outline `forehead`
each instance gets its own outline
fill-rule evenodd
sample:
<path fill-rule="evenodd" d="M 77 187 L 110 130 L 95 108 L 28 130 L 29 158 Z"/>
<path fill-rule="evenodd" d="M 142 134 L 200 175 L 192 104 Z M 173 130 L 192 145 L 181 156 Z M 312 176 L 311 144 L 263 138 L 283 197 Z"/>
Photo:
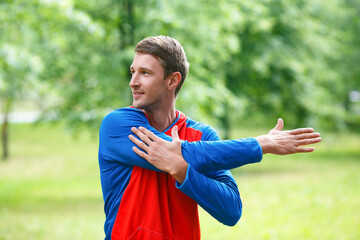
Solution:
<path fill-rule="evenodd" d="M 152 54 L 144 53 L 137 52 L 134 57 L 133 61 L 131 65 L 131 68 L 143 68 L 157 70 L 163 69 L 163 68 L 159 60 L 154 56 Z"/>

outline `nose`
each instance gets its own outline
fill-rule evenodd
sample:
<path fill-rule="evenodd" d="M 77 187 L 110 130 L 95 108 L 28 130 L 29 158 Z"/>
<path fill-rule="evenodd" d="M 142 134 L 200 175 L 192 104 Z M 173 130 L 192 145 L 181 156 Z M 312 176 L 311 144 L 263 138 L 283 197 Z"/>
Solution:
<path fill-rule="evenodd" d="M 140 85 L 139 82 L 139 80 L 137 76 L 136 72 L 134 72 L 131 77 L 131 79 L 129 83 L 129 86 L 132 88 L 136 87 Z"/>

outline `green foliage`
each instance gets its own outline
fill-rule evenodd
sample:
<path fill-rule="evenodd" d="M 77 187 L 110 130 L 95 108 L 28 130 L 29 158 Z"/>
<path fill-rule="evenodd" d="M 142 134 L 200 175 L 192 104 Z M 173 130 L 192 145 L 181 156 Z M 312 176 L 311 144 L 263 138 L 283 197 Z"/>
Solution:
<path fill-rule="evenodd" d="M 3 111 L 7 112 L 9 111 L 14 100 L 23 97 L 27 89 L 35 89 L 38 83 L 38 77 L 43 68 L 43 63 L 41 57 L 26 47 L 31 39 L 26 24 L 20 24 L 20 22 L 26 20 L 20 6 L 16 6 L 9 4 L 2 3 L 0 6 L 1 23 L 0 32 L 0 98 L 5 108 Z"/>
<path fill-rule="evenodd" d="M 246 96 L 250 103 L 248 111 L 255 109 L 267 115 L 283 116 L 290 127 L 308 125 L 316 126 L 330 121 L 334 123 L 328 127 L 338 127 L 346 114 L 342 105 L 346 99 L 338 97 L 339 92 L 348 91 L 342 88 L 344 79 L 339 73 L 339 67 L 337 63 L 342 60 L 341 51 L 343 47 L 342 40 L 345 33 L 340 27 L 338 21 L 346 18 L 347 10 L 341 2 L 335 1 L 300 1 L 296 4 L 292 1 L 257 1 L 238 3 L 238 11 L 243 11 L 245 22 L 236 30 L 241 40 L 242 49 L 233 55 L 234 61 L 229 62 L 227 86 L 238 95 Z"/>
<path fill-rule="evenodd" d="M 1 1 L 0 6 L 0 50 L 0 98 L 10 95 L 15 99 L 28 95 L 38 100 L 42 108 L 47 110 L 45 118 L 66 119 L 74 129 L 85 125 L 96 128 L 104 115 L 112 109 L 132 104 L 128 85 L 129 79 L 129 66 L 132 60 L 135 44 L 144 37 L 162 34 L 174 37 L 184 45 L 191 66 L 190 73 L 178 100 L 178 108 L 196 118 L 224 129 L 229 129 L 233 120 L 242 120 L 260 113 L 262 119 L 274 119 L 281 115 L 289 127 L 308 125 L 330 129 L 359 128 L 360 116 L 353 109 L 348 95 L 351 90 L 359 90 L 359 34 L 360 24 L 358 19 L 360 4 L 353 0 L 312 1 L 308 0 L 296 1 L 287 0 L 269 1 L 264 0 L 248 1 L 224 1 L 220 4 L 216 1 L 195 1 L 184 4 L 180 1 L 107 0 L 103 1 L 91 0 L 66 1 L 48 0 Z M 22 62 L 15 65 L 8 61 Z M 9 52 L 15 57 L 9 58 Z"/>

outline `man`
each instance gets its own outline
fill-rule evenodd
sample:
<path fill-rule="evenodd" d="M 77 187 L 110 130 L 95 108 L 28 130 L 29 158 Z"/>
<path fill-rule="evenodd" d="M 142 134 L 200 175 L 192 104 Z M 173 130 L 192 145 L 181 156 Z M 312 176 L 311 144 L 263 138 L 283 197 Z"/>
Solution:
<path fill-rule="evenodd" d="M 255 138 L 221 141 L 216 132 L 208 125 L 194 121 L 175 109 L 175 100 L 188 72 L 188 65 L 183 48 L 176 40 L 168 37 L 159 36 L 144 39 L 136 46 L 134 59 L 130 68 L 132 75 L 129 85 L 133 93 L 133 107 L 115 110 L 105 117 L 100 128 L 99 161 L 106 217 L 105 228 L 106 239 L 200 239 L 200 228 L 197 209 L 197 203 L 219 221 L 227 225 L 234 225 L 240 219 L 242 207 L 238 189 L 229 169 L 260 161 L 264 153 L 286 154 L 300 152 L 311 152 L 312 148 L 298 147 L 320 141 L 319 135 L 309 128 L 289 131 L 281 131 L 283 123 L 280 119 L 277 126 L 267 135 Z M 131 132 L 137 135 L 139 139 L 133 136 Z M 135 148 L 135 144 L 143 150 Z"/>

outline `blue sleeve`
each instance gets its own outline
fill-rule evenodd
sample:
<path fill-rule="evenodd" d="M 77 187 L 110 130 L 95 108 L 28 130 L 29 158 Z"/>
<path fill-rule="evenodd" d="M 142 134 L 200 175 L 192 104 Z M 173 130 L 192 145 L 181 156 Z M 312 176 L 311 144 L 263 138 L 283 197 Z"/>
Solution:
<path fill-rule="evenodd" d="M 127 165 L 137 166 L 152 170 L 159 171 L 158 169 L 144 159 L 137 155 L 131 148 L 136 145 L 127 137 L 132 134 L 131 127 L 135 127 L 144 126 L 157 135 L 168 140 L 172 140 L 170 137 L 157 131 L 151 127 L 145 115 L 139 110 L 131 108 L 121 108 L 110 113 L 103 119 L 99 133 L 99 157 L 109 161 L 117 161 Z"/>
<path fill-rule="evenodd" d="M 99 156 L 107 160 L 113 161 L 118 161 L 124 164 L 143 167 L 150 170 L 161 171 L 152 165 L 132 151 L 132 147 L 136 145 L 130 141 L 128 137 L 131 133 L 131 127 L 137 127 L 142 126 L 153 132 L 156 135 L 170 142 L 172 138 L 154 129 L 149 123 L 144 113 L 137 109 L 131 108 L 122 108 L 109 113 L 104 119 L 101 125 L 99 135 Z M 246 164 L 260 161 L 262 157 L 261 148 L 256 139 L 250 138 L 246 140 L 233 140 L 205 142 L 207 141 L 192 142 L 182 141 L 182 153 L 185 160 L 196 169 L 200 172 L 211 172 L 219 170 L 229 169 Z"/>
<path fill-rule="evenodd" d="M 203 209 L 220 222 L 226 225 L 232 226 L 236 224 L 241 217 L 242 209 L 242 204 L 237 185 L 230 171 L 228 170 L 223 170 L 204 173 L 200 173 L 190 164 L 188 165 L 187 174 L 185 180 L 182 184 L 176 183 L 177 188 L 195 200 Z M 203 131 L 203 135 L 201 140 L 210 141 L 219 141 L 220 139 L 215 130 L 210 127 Z"/>
<path fill-rule="evenodd" d="M 206 141 L 188 142 L 186 141 L 182 142 L 182 152 L 184 159 L 196 169 L 201 172 L 210 172 L 220 170 L 231 169 L 252 163 L 260 162 L 262 158 L 262 150 L 258 142 L 255 138 L 245 138 L 243 139 L 216 141 Z"/>
<path fill-rule="evenodd" d="M 188 165 L 186 180 L 181 185 L 176 181 L 176 187 L 184 193 L 196 201 L 203 209 L 220 222 L 226 225 L 231 226 L 235 225 L 241 217 L 242 209 L 242 204 L 237 185 L 229 170 L 224 170 L 205 175 L 200 173 L 190 165 Z"/>

